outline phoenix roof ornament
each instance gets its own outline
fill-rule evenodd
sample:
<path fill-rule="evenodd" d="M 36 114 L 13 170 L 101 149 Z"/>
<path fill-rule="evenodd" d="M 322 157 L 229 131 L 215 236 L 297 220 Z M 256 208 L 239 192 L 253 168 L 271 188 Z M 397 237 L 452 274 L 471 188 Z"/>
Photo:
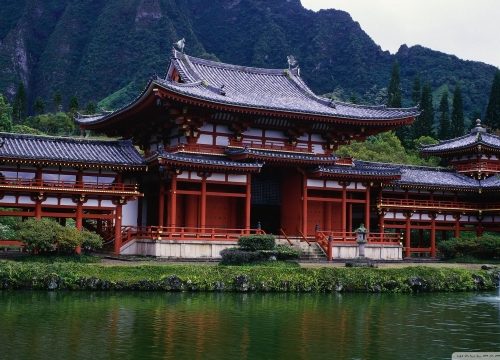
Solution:
<path fill-rule="evenodd" d="M 177 47 L 182 53 L 184 53 L 185 43 L 185 38 L 183 38 L 173 44 L 175 46 L 173 47 Z"/>

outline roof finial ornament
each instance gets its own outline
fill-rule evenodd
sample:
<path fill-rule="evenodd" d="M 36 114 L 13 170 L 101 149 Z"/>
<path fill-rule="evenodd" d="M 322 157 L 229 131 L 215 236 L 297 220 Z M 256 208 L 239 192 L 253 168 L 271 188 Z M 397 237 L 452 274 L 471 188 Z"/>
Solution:
<path fill-rule="evenodd" d="M 480 133 L 485 133 L 486 131 L 486 129 L 482 126 L 481 121 L 480 119 L 476 119 L 476 125 L 472 130 L 471 132 Z"/>
<path fill-rule="evenodd" d="M 184 53 L 185 43 L 185 38 L 183 38 L 173 44 L 175 48 L 176 47 L 182 52 L 180 53 Z"/>
<path fill-rule="evenodd" d="M 289 66 L 289 70 L 290 70 L 298 64 L 298 62 L 293 55 L 289 55 L 288 57 L 287 55 L 287 61 Z"/>

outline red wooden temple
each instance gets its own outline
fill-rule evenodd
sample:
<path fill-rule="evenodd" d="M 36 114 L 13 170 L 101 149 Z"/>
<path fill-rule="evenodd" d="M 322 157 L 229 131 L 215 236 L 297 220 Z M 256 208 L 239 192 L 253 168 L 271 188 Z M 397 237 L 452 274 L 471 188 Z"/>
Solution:
<path fill-rule="evenodd" d="M 76 218 L 78 226 L 87 226 L 108 235 L 117 253 L 185 257 L 217 257 L 221 249 L 232 245 L 241 234 L 260 232 L 273 233 L 284 239 L 300 239 L 308 243 L 316 242 L 324 248 L 329 237 L 340 247 L 335 257 L 343 257 L 341 246 L 354 247 L 354 231 L 362 222 L 369 231 L 368 240 L 374 252 L 395 249 L 406 256 L 414 254 L 436 256 L 436 241 L 468 231 L 496 230 L 500 208 L 496 203 L 500 182 L 497 178 L 500 138 L 487 133 L 479 124 L 469 135 L 424 148 L 423 155 L 441 156 L 452 168 L 428 168 L 364 162 L 336 156 L 334 151 L 340 145 L 401 126 L 409 126 L 420 112 L 415 108 L 393 108 L 347 104 L 315 95 L 303 81 L 298 68 L 264 69 L 231 65 L 192 57 L 174 50 L 166 77 L 151 79 L 141 94 L 130 104 L 115 112 L 93 116 L 80 116 L 77 120 L 80 128 L 130 140 L 101 142 L 92 140 L 1 134 L 4 142 L 1 148 L 4 200 L 0 205 L 14 210 L 3 210 L 2 215 L 69 217 Z M 59 142 L 69 149 L 60 149 Z"/>

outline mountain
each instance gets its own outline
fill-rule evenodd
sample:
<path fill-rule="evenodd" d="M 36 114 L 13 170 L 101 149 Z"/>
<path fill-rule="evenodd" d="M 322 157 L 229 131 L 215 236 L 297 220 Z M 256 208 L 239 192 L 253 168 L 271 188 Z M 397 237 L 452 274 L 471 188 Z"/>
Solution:
<path fill-rule="evenodd" d="M 299 60 L 302 76 L 317 94 L 334 92 L 347 100 L 352 96 L 369 101 L 381 101 L 389 79 L 392 64 L 396 59 L 400 63 L 403 93 L 408 99 L 414 77 L 419 73 L 423 80 L 431 81 L 437 95 L 445 86 L 453 88 L 458 81 L 462 86 L 466 112 L 484 111 L 496 67 L 482 63 L 462 60 L 455 57 L 418 46 L 410 47 L 404 46 L 394 55 L 381 49 L 346 12 L 334 10 L 310 11 L 302 7 L 300 0 L 130 0 L 0 0 L 0 90 L 12 98 L 20 80 L 25 84 L 31 102 L 39 95 L 49 104 L 54 93 L 59 90 L 67 101 L 75 94 L 81 104 L 106 98 L 105 105 L 115 107 L 129 101 L 142 87 L 147 79 L 154 74 L 164 74 L 168 65 L 172 43 L 182 37 L 186 38 L 186 53 L 236 64 L 263 67 L 286 68 L 286 55 L 293 54 Z"/>

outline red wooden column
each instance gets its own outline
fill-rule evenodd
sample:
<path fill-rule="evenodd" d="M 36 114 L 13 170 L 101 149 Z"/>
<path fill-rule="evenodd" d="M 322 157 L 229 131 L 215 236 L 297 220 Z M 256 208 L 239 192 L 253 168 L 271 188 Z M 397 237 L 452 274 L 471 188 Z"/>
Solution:
<path fill-rule="evenodd" d="M 454 216 L 455 220 L 454 235 L 455 238 L 460 238 L 460 219 L 461 215 L 459 214 L 455 214 Z"/>
<path fill-rule="evenodd" d="M 81 198 L 77 199 L 76 208 L 76 212 L 75 225 L 77 229 L 81 231 L 83 228 L 83 204 L 84 200 L 81 196 Z M 81 246 L 77 246 L 75 250 L 76 254 L 81 254 Z"/>
<path fill-rule="evenodd" d="M 366 189 L 366 193 L 365 202 L 366 200 L 365 207 L 365 226 L 368 232 L 370 231 L 370 186 L 371 185 L 367 184 Z"/>
<path fill-rule="evenodd" d="M 170 197 L 169 221 L 169 226 L 175 227 L 176 223 L 177 198 L 177 183 L 176 174 L 172 174 L 171 184 Z"/>
<path fill-rule="evenodd" d="M 206 200 L 207 196 L 206 181 L 206 175 L 202 176 L 201 186 L 200 207 L 200 226 L 203 230 L 204 229 L 206 225 Z"/>
<path fill-rule="evenodd" d="M 435 258 L 436 256 L 436 214 L 430 214 L 431 220 L 431 230 L 430 234 L 431 248 L 431 257 Z"/>
<path fill-rule="evenodd" d="M 302 211 L 302 219 L 303 223 L 302 224 L 302 233 L 306 236 L 307 236 L 308 224 L 308 206 L 307 201 L 308 203 L 307 184 L 307 178 L 304 172 L 303 177 L 303 193 L 302 200 L 303 198 Z"/>
<path fill-rule="evenodd" d="M 164 179 L 160 178 L 160 184 L 158 202 L 158 226 L 163 228 L 164 224 L 164 218 L 165 198 L 165 186 Z"/>
<path fill-rule="evenodd" d="M 346 185 L 344 182 L 342 185 L 342 189 L 341 210 L 341 223 L 342 235 L 344 239 L 345 240 L 347 228 L 347 218 L 346 220 L 347 214 L 347 192 Z"/>
<path fill-rule="evenodd" d="M 41 193 L 36 196 L 35 197 L 35 204 L 34 215 L 35 219 L 40 220 L 42 216 L 42 202 L 44 198 L 44 197 L 43 193 Z M 37 166 L 35 174 L 35 178 L 37 185 L 41 186 L 42 184 L 42 168 Z"/>
<path fill-rule="evenodd" d="M 410 245 L 411 247 L 411 229 L 410 227 L 411 213 L 406 213 L 405 233 L 405 257 L 407 257 L 407 258 L 411 256 Z"/>
<path fill-rule="evenodd" d="M 251 175 L 247 174 L 246 192 L 245 201 L 245 229 L 250 229 L 251 225 Z"/>
<path fill-rule="evenodd" d="M 115 213 L 115 221 L 114 236 L 115 240 L 114 245 L 114 250 L 115 254 L 119 255 L 122 243 L 122 233 L 121 229 L 122 225 L 122 203 L 118 203 L 116 204 Z"/>

